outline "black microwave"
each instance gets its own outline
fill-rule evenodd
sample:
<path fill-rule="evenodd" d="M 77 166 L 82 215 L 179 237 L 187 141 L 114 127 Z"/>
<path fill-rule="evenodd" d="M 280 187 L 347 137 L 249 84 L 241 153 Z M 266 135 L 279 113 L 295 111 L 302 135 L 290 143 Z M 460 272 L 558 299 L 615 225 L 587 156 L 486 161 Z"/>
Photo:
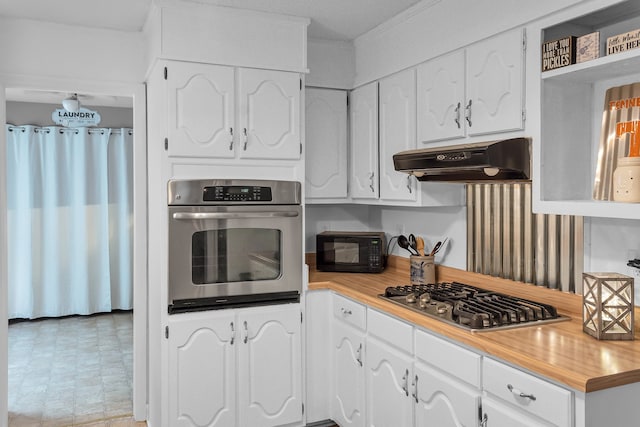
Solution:
<path fill-rule="evenodd" d="M 384 270 L 386 258 L 385 253 L 385 232 L 346 232 L 326 231 L 316 235 L 316 267 L 319 271 L 340 272 L 371 273 L 379 273 Z"/>

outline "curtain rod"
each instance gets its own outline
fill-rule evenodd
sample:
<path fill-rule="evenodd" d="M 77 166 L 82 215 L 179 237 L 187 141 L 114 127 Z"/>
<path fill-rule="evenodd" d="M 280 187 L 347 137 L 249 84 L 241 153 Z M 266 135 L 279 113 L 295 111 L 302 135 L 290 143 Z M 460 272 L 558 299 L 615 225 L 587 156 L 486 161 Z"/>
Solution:
<path fill-rule="evenodd" d="M 133 135 L 133 129 L 122 128 L 83 128 L 87 130 L 88 134 L 94 134 L 99 133 L 104 134 L 105 130 L 110 130 L 111 134 L 118 135 L 123 133 L 122 129 L 124 129 L 129 135 Z M 73 128 L 59 127 L 58 130 L 60 133 L 69 132 L 73 132 L 76 134 L 78 134 L 81 128 Z M 46 133 L 50 133 L 51 129 L 49 128 L 57 128 L 53 126 L 51 127 L 34 127 L 33 129 L 35 133 L 41 132 Z M 14 126 L 10 125 L 7 129 L 11 132 L 16 131 L 20 131 L 24 132 L 28 129 L 24 126 Z"/>

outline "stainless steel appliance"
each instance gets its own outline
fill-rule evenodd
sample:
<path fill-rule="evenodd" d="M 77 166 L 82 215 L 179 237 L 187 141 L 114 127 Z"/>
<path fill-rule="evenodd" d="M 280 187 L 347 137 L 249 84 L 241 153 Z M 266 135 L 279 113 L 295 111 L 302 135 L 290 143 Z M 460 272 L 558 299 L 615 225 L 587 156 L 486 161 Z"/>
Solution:
<path fill-rule="evenodd" d="M 208 180 L 173 180 L 168 183 L 169 245 L 168 285 L 169 313 L 299 301 L 302 284 L 302 216 L 300 183 L 287 181 L 237 180 L 212 179 Z"/>
<path fill-rule="evenodd" d="M 504 140 L 411 150 L 394 154 L 393 159 L 395 170 L 413 175 L 420 181 L 474 182 L 479 181 L 495 181 L 530 180 L 531 174 L 530 156 L 531 142 L 529 138 L 513 138 Z"/>
<path fill-rule="evenodd" d="M 444 282 L 433 284 L 387 287 L 381 298 L 423 314 L 471 331 L 489 331 L 548 323 L 569 320 L 569 318 L 558 314 L 556 308 L 550 305 L 510 296 L 464 284 L 456 282 Z"/>
<path fill-rule="evenodd" d="M 345 272 L 368 273 L 378 273 L 383 271 L 385 266 L 385 232 L 356 232 L 334 231 L 326 231 L 316 235 L 316 268 L 320 271 Z"/>

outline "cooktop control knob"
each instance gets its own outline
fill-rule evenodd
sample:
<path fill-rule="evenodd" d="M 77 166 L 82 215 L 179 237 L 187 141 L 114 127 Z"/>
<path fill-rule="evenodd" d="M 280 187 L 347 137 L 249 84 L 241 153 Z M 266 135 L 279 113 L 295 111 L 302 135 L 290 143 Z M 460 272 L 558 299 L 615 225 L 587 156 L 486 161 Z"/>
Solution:
<path fill-rule="evenodd" d="M 411 294 L 406 295 L 406 302 L 409 303 L 415 303 L 417 299 L 415 294 L 413 293 L 409 293 Z"/>

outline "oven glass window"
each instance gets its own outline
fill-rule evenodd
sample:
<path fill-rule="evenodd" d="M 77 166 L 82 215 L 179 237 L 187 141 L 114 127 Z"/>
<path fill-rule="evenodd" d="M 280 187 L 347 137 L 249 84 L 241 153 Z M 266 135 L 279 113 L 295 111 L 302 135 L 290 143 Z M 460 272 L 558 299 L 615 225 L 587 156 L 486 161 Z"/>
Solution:
<path fill-rule="evenodd" d="M 224 283 L 250 281 L 273 280 L 281 276 L 281 231 L 277 229 L 251 228 L 229 228 L 218 230 L 208 230 L 196 232 L 192 235 L 192 280 L 194 284 Z"/>
<path fill-rule="evenodd" d="M 334 241 L 325 243 L 324 248 L 327 260 L 336 264 L 359 264 L 359 260 L 360 254 L 358 242 Z"/>

